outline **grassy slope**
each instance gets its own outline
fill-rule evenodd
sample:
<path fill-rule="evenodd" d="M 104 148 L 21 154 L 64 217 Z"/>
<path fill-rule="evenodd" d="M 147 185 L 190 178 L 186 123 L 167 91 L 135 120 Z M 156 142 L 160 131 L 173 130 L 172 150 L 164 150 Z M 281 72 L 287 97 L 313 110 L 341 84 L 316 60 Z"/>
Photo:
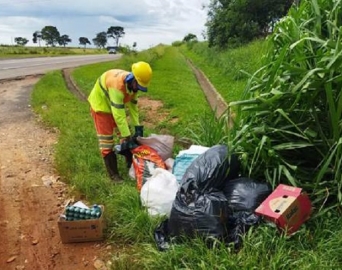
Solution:
<path fill-rule="evenodd" d="M 246 46 L 235 49 L 229 49 L 226 51 L 218 52 L 214 49 L 207 48 L 207 43 L 200 42 L 187 46 L 183 46 L 182 51 L 193 63 L 203 71 L 227 103 L 238 100 L 240 99 L 241 95 L 245 88 L 249 77 L 247 74 L 252 74 L 261 66 L 263 53 L 266 51 L 266 42 L 259 40 L 261 41 L 256 41 Z"/>
<path fill-rule="evenodd" d="M 208 249 L 205 244 L 198 240 L 172 247 L 168 252 L 160 252 L 156 250 L 153 238 L 153 232 L 159 220 L 149 218 L 146 212 L 142 209 L 134 183 L 127 181 L 123 186 L 115 187 L 110 184 L 105 173 L 103 164 L 97 148 L 96 138 L 89 112 L 88 104 L 80 102 L 67 91 L 59 72 L 53 72 L 44 77 L 37 85 L 32 97 L 33 106 L 49 125 L 57 127 L 61 132 L 56 154 L 57 166 L 63 178 L 93 202 L 105 204 L 107 209 L 108 241 L 113 241 L 121 251 L 113 255 L 113 263 L 114 269 L 253 269 L 332 269 L 340 265 L 342 230 L 339 225 L 342 220 L 333 214 L 314 218 L 307 222 L 298 233 L 290 238 L 280 236 L 274 227 L 261 226 L 250 232 L 244 239 L 244 246 L 239 253 L 234 253 L 231 249 L 218 244 L 212 249 Z M 164 123 L 171 132 L 186 132 L 188 125 L 198 119 L 196 115 L 208 109 L 203 94 L 199 94 L 199 89 L 194 77 L 185 63 L 185 59 L 173 48 L 168 48 L 164 55 L 153 62 L 154 78 L 148 95 L 156 99 L 161 99 L 172 115 L 182 120 L 175 125 Z M 103 71 L 111 67 L 115 63 L 107 63 L 81 68 L 75 71 L 74 76 L 77 82 L 87 91 L 92 87 L 95 78 Z M 218 80 L 217 69 L 212 69 Z M 126 66 L 125 62 L 119 62 L 115 64 Z M 42 105 L 47 105 L 47 109 L 42 110 Z M 227 80 L 225 76 L 220 81 Z M 175 93 L 182 93 L 181 97 Z"/>

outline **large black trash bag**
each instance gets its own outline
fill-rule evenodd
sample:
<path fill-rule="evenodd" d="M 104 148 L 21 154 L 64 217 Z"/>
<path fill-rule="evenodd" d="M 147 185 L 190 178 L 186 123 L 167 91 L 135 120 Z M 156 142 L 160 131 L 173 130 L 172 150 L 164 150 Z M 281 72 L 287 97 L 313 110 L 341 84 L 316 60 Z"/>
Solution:
<path fill-rule="evenodd" d="M 182 179 L 180 186 L 173 203 L 169 219 L 163 222 L 155 231 L 155 240 L 160 251 L 168 248 L 170 239 L 176 242 L 185 236 L 190 238 L 197 237 L 201 237 L 207 240 L 213 238 L 225 241 L 228 237 L 227 223 L 231 212 L 228 200 L 222 191 L 225 185 L 225 182 L 238 177 L 240 165 L 238 158 L 234 155 L 228 155 L 228 148 L 224 145 L 215 145 L 196 158 L 187 169 Z M 211 241 L 206 241 L 209 245 Z"/>
<path fill-rule="evenodd" d="M 211 246 L 211 238 L 219 239 L 225 242 L 228 237 L 227 225 L 228 223 L 228 218 L 231 213 L 228 205 L 228 201 L 222 192 L 215 192 L 211 193 L 207 193 L 198 196 L 196 201 L 189 205 L 184 204 L 181 200 L 175 198 L 169 219 L 163 221 L 154 231 L 154 238 L 158 248 L 160 251 L 164 251 L 168 249 L 171 243 L 181 242 L 183 237 L 191 238 L 200 237 L 206 240 L 208 246 Z"/>
<path fill-rule="evenodd" d="M 228 219 L 228 223 L 229 237 L 228 235 L 229 242 L 233 242 L 236 249 L 240 248 L 242 244 L 242 237 L 251 227 L 259 224 L 261 220 L 260 217 L 255 214 L 254 211 L 268 196 L 272 191 L 271 186 L 267 183 L 248 178 L 242 177 L 233 180 L 227 181 L 223 190 L 223 192 L 228 200 L 230 208 L 232 212 Z"/>
<path fill-rule="evenodd" d="M 230 214 L 229 202 L 222 191 L 225 182 L 238 176 L 239 162 L 237 157 L 233 156 L 229 159 L 227 146 L 221 145 L 217 145 L 212 147 L 195 159 L 187 169 L 182 179 L 180 188 L 177 193 L 172 207 L 168 224 L 169 234 L 174 237 L 181 236 L 186 236 L 193 237 L 197 236 L 212 237 L 224 240 L 228 235 L 227 228 L 228 217 Z"/>
<path fill-rule="evenodd" d="M 179 196 L 174 201 L 168 224 L 169 233 L 171 237 L 182 236 L 186 236 L 191 238 L 198 237 L 202 237 L 207 238 L 208 236 L 223 240 L 228 236 L 227 227 L 228 218 L 230 214 L 230 210 L 227 199 L 222 192 L 213 192 L 211 193 L 205 193 L 197 196 L 196 200 L 188 205 L 188 204 L 181 200 Z"/>

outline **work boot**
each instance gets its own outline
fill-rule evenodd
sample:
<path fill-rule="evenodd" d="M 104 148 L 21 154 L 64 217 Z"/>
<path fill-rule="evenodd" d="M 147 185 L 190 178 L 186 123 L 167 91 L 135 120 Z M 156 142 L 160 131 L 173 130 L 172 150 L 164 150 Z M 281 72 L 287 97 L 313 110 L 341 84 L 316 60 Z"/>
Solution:
<path fill-rule="evenodd" d="M 119 175 L 118 169 L 117 158 L 116 154 L 113 152 L 111 152 L 104 157 L 104 162 L 109 176 L 114 183 L 121 183 L 123 182 L 123 178 Z"/>

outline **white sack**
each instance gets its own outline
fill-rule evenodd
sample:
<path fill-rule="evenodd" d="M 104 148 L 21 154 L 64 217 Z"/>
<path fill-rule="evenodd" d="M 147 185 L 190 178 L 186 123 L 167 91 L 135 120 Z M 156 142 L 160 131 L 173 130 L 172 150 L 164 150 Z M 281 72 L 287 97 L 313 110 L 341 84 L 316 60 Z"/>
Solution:
<path fill-rule="evenodd" d="M 166 170 L 161 168 L 156 168 L 153 174 L 146 182 L 142 187 L 140 193 L 141 201 L 143 206 L 147 207 L 148 213 L 153 216 L 158 215 L 165 216 L 169 217 L 171 211 L 172 205 L 179 187 L 176 178 L 173 174 Z"/>

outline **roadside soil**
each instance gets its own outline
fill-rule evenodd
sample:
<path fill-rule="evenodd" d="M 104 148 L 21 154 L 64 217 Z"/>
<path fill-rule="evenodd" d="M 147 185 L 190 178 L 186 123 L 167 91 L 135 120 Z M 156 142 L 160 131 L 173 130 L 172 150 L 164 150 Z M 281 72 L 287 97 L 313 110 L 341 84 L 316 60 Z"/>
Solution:
<path fill-rule="evenodd" d="M 67 203 L 70 199 L 67 186 L 59 180 L 58 172 L 54 169 L 53 160 L 53 146 L 58 142 L 58 130 L 48 129 L 42 125 L 38 116 L 34 114 L 30 107 L 30 97 L 34 84 L 38 82 L 40 76 L 30 76 L 17 80 L 0 81 L 0 234 L 0 270 L 20 269 L 35 270 L 48 270 L 109 269 L 112 247 L 104 242 L 95 242 L 68 244 L 61 243 L 57 223 L 58 218 Z M 207 98 L 209 103 L 219 116 L 226 110 L 226 105 L 202 72 L 198 70 L 189 62 Z M 154 121 L 163 120 L 155 118 L 156 112 L 164 105 L 159 101 L 155 101 L 145 98 L 139 99 L 139 104 L 150 117 L 145 117 Z M 85 100 L 84 96 L 77 88 L 70 76 L 72 69 L 64 69 L 63 74 L 68 88 L 81 100 Z M 152 126 L 156 123 L 151 122 L 143 124 Z M 160 115 L 161 119 L 166 116 Z"/>
<path fill-rule="evenodd" d="M 29 105 L 29 101 L 33 86 L 40 78 L 32 76 L 21 80 L 5 81 L 0 82 L 0 233 L 0 270 L 20 269 L 35 270 L 47 270 L 52 269 L 63 270 L 94 269 L 104 269 L 110 255 L 111 247 L 103 242 L 94 242 L 71 244 L 61 244 L 57 223 L 58 217 L 62 213 L 64 205 L 69 200 L 67 186 L 60 182 L 58 175 L 53 166 L 53 147 L 58 141 L 58 130 L 47 129 L 41 124 L 39 119 L 32 111 Z"/>

